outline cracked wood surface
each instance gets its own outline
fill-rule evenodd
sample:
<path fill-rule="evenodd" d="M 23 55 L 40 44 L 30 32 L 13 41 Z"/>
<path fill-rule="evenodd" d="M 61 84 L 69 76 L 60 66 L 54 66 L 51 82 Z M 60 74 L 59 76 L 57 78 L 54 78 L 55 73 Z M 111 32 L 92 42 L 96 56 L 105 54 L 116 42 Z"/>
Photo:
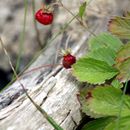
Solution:
<path fill-rule="evenodd" d="M 44 85 L 38 85 L 36 90 L 34 90 L 28 94 L 42 107 L 47 111 L 47 113 L 51 115 L 60 125 L 66 127 L 66 129 L 73 129 L 74 126 L 75 128 L 75 124 L 71 122 L 71 118 L 73 118 L 77 124 L 79 119 L 77 117 L 76 120 L 75 120 L 75 116 L 77 116 L 81 119 L 79 108 L 80 106 L 77 100 L 76 95 L 78 88 L 79 83 L 71 76 L 70 72 L 67 72 L 63 70 L 61 72 L 56 75 L 56 77 L 52 76 Z M 30 102 L 26 97 L 27 96 L 23 95 L 22 96 L 18 98 L 16 102 L 12 103 L 9 108 L 7 106 L 5 109 L 1 110 L 0 118 L 1 118 L 0 126 L 1 130 L 11 129 L 16 129 L 25 130 L 23 129 L 35 130 L 40 129 L 51 130 L 53 129 L 47 122 L 43 117 Z M 68 126 L 64 125 L 67 121 L 69 123 Z M 67 76 L 62 76 L 65 75 Z"/>
<path fill-rule="evenodd" d="M 33 100 L 38 104 L 59 124 L 66 130 L 71 130 L 75 129 L 77 125 L 78 125 L 82 118 L 80 110 L 80 105 L 78 101 L 76 96 L 82 84 L 77 81 L 72 75 L 70 70 L 66 70 L 61 67 L 63 66 L 58 66 L 54 68 L 44 68 L 34 71 L 25 74 L 20 77 L 22 82 L 28 91 Z M 25 95 L 22 90 L 18 82 L 17 81 L 7 89 L 0 94 L 0 130 L 18 130 L 16 129 L 23 130 L 54 130 L 52 127 L 36 109 Z M 69 47 L 71 47 L 74 55 L 78 58 L 86 52 L 87 44 L 86 46 L 87 41 L 91 35 L 90 35 L 88 31 L 81 27 L 77 21 L 75 20 L 67 29 L 64 33 L 55 39 L 46 49 L 29 68 L 27 71 L 31 70 L 33 68 L 46 64 L 52 64 L 56 61 L 61 64 L 61 59 L 56 57 L 58 48 L 64 48 L 66 40 L 70 35 L 69 43 Z M 90 7 L 88 7 L 88 23 L 91 27 L 95 34 L 102 32 L 107 30 L 107 22 L 112 15 L 117 15 L 121 14 L 121 9 L 119 5 L 118 9 L 113 9 L 117 2 L 112 0 L 112 4 L 110 1 L 106 2 L 107 7 L 104 12 L 105 16 L 92 11 L 89 8 L 99 9 L 100 8 L 96 6 L 102 1 L 100 0 L 96 3 L 91 1 Z M 62 8 L 60 10 L 54 24 L 58 25 L 62 24 L 68 15 Z M 52 34 L 61 27 L 56 26 L 52 30 Z M 71 6 L 79 5 L 77 0 L 73 5 L 69 4 Z M 63 0 L 64 3 L 67 4 L 67 0 Z M 63 14 L 64 11 L 64 17 L 61 17 Z M 102 4 L 103 8 L 104 6 L 103 2 Z M 60 22 L 62 18 L 62 23 Z"/>

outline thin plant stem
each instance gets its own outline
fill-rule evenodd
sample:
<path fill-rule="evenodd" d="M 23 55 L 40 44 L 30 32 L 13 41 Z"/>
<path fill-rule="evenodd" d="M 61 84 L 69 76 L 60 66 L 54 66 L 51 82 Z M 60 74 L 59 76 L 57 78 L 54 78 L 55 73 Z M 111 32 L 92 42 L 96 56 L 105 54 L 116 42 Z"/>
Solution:
<path fill-rule="evenodd" d="M 42 47 L 43 49 L 43 47 L 40 37 L 40 33 L 38 29 L 36 21 L 34 17 L 35 15 L 35 0 L 32 0 L 32 10 L 33 18 L 34 26 L 36 34 L 36 38 L 38 43 L 41 49 Z"/>
<path fill-rule="evenodd" d="M 24 11 L 24 17 L 23 28 L 22 32 L 20 36 L 19 50 L 19 52 L 16 64 L 16 69 L 15 67 L 16 73 L 18 71 L 20 64 L 22 54 L 23 50 L 23 48 L 25 37 L 26 26 L 27 14 L 28 4 L 28 0 L 24 0 L 24 8 L 25 6 Z"/>
<path fill-rule="evenodd" d="M 16 78 L 23 90 L 26 95 L 31 102 L 36 108 L 43 116 L 56 130 L 63 130 L 63 128 L 58 125 L 54 120 L 54 119 L 49 116 L 43 108 L 40 107 L 42 106 L 40 106 L 35 102 L 34 101 L 30 96 L 26 90 L 24 86 L 20 80 L 18 74 L 17 76 L 17 72 L 15 70 L 15 68 L 14 68 L 9 55 L 6 49 L 5 48 L 2 40 L 0 36 L 0 42 L 4 51 L 6 56 L 7 56 L 8 60 L 8 61 L 13 72 Z"/>
<path fill-rule="evenodd" d="M 87 29 L 87 31 L 91 34 L 96 37 L 96 34 L 93 33 L 88 27 L 89 26 L 85 26 L 83 22 L 83 21 L 78 18 L 78 15 L 75 16 L 77 17 L 75 17 L 80 24 L 83 28 Z M 73 16 L 74 16 L 76 15 L 72 12 L 65 6 L 63 4 L 61 1 L 62 0 L 59 0 L 59 2 L 61 6 L 62 7 Z M 90 2 L 89 1 L 89 3 L 90 3 Z"/>
<path fill-rule="evenodd" d="M 72 12 L 65 6 L 63 4 L 61 1 L 62 0 L 58 0 L 60 5 L 62 6 L 60 7 L 62 7 L 73 16 L 75 16 L 75 19 L 79 22 L 81 26 L 87 30 L 92 36 L 97 37 L 95 33 L 89 29 L 89 27 L 83 23 L 83 21 L 78 18 L 79 14 L 79 13 L 76 15 Z M 105 44 L 106 45 L 107 45 L 106 42 L 105 42 L 101 40 L 99 41 L 97 38 L 96 40 L 97 42 L 101 42 Z M 90 2 L 86 5 L 88 6 L 91 2 L 93 0 L 89 1 Z"/>

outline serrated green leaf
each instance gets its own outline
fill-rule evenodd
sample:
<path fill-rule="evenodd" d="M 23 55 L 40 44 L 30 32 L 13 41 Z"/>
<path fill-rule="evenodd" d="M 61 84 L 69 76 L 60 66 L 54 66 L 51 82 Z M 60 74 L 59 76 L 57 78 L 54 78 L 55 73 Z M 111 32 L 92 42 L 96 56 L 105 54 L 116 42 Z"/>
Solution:
<path fill-rule="evenodd" d="M 120 63 L 118 63 L 114 66 L 119 70 L 119 73 L 116 78 L 117 79 L 121 82 L 125 82 L 129 80 L 130 78 L 130 58 L 128 58 L 128 59 Z"/>
<path fill-rule="evenodd" d="M 81 108 L 83 113 L 84 113 L 92 118 L 98 118 L 103 117 L 102 114 L 98 113 L 95 112 L 97 111 L 92 110 L 88 107 L 88 103 L 87 103 L 83 104 L 83 106 Z"/>
<path fill-rule="evenodd" d="M 82 109 L 81 107 L 82 111 L 83 112 L 87 114 L 87 115 L 93 118 L 98 118 L 101 116 L 99 114 L 95 113 L 95 112 L 90 110 L 88 107 L 88 103 L 85 101 L 87 101 L 86 98 L 88 92 L 92 91 L 93 88 L 89 88 L 85 87 L 87 88 L 82 88 L 80 91 L 80 93 L 79 100 L 82 105 L 81 104 Z"/>
<path fill-rule="evenodd" d="M 116 59 L 116 62 L 121 62 L 129 58 L 130 58 L 130 43 L 125 44 L 119 51 L 118 51 Z"/>
<path fill-rule="evenodd" d="M 130 39 L 130 18 L 127 14 L 126 17 L 117 17 L 117 16 L 112 19 L 111 20 L 109 23 L 109 28 L 108 28 L 111 33 L 118 36 L 119 37 L 125 39 Z"/>
<path fill-rule="evenodd" d="M 123 94 L 121 90 L 113 87 L 114 86 L 98 86 L 95 88 L 84 88 L 80 93 L 79 100 L 81 104 L 81 108 L 84 113 L 89 116 L 95 118 L 106 117 L 111 116 L 118 117 L 120 112 L 120 107 L 122 94 Z M 121 115 L 121 117 L 127 116 L 130 115 L 130 96 L 124 95 L 123 100 Z M 88 97 L 89 93 L 91 93 L 91 96 Z"/>
<path fill-rule="evenodd" d="M 87 54 L 87 58 L 88 57 L 102 61 L 106 62 L 107 63 L 111 66 L 114 64 L 115 64 L 116 52 L 112 49 L 108 47 L 102 47 L 104 48 L 99 48 L 92 51 Z"/>
<path fill-rule="evenodd" d="M 103 117 L 110 116 L 116 116 L 118 117 L 120 111 L 119 107 L 120 109 L 120 105 L 122 93 L 123 92 L 119 89 L 117 89 L 111 86 L 108 86 L 104 87 L 99 87 L 95 88 L 92 92 L 92 96 L 91 100 L 87 101 L 89 102 L 89 105 L 87 105 L 89 109 L 90 109 L 96 113 L 101 114 L 99 115 Z M 130 103 L 130 98 L 129 96 L 125 96 L 124 98 L 124 102 L 122 106 L 121 117 L 127 116 L 130 115 L 130 110 L 128 106 L 127 104 L 126 106 L 126 99 L 128 104 L 128 100 Z"/>
<path fill-rule="evenodd" d="M 117 52 L 121 47 L 123 45 L 119 38 L 116 37 L 108 33 L 101 33 L 103 34 L 99 34 L 99 35 L 95 37 L 91 37 L 88 42 L 89 46 L 89 47 L 91 51 L 99 48 L 108 47 L 112 49 Z"/>
<path fill-rule="evenodd" d="M 101 118 L 97 119 L 93 121 L 91 121 L 85 125 L 83 127 L 81 130 L 104 130 L 104 129 L 106 126 L 107 125 L 112 121 L 115 119 L 113 118 Z"/>
<path fill-rule="evenodd" d="M 80 92 L 80 96 L 78 97 L 81 104 L 81 108 L 82 112 L 87 113 L 85 114 L 93 118 L 97 118 L 102 117 L 102 116 L 89 108 L 88 105 L 89 105 L 88 100 L 91 100 L 91 98 L 86 98 L 86 97 L 89 91 L 90 92 L 95 88 L 86 88 L 88 87 L 81 89 Z"/>
<path fill-rule="evenodd" d="M 96 84 L 100 84 L 106 82 L 104 81 L 112 78 L 116 75 L 117 75 L 118 73 L 117 69 L 114 68 L 108 65 L 106 62 L 97 60 L 96 59 L 88 58 L 82 58 L 80 59 L 76 62 L 77 63 L 73 65 L 73 75 L 77 77 L 79 81 L 85 81 L 89 83 Z"/>
<path fill-rule="evenodd" d="M 118 129 L 117 126 L 117 120 L 114 121 L 108 124 L 104 130 L 130 130 L 130 116 L 126 116 L 128 117 L 124 117 L 119 120 L 118 125 L 119 123 Z"/>
<path fill-rule="evenodd" d="M 82 4 L 79 9 L 79 15 L 81 19 L 82 19 L 86 9 L 87 3 L 86 2 L 82 3 Z"/>

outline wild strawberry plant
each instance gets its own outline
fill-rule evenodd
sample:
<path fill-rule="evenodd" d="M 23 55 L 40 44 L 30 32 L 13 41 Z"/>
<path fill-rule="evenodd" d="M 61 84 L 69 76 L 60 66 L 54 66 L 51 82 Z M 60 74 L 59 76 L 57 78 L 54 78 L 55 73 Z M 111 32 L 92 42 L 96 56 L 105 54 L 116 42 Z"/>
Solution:
<path fill-rule="evenodd" d="M 130 26 L 130 13 L 126 13 L 124 17 L 116 17 L 110 20 L 108 29 L 112 33 L 103 33 L 96 36 L 91 37 L 88 42 L 89 46 L 89 53 L 88 53 L 77 61 L 74 56 L 68 55 L 63 57 L 63 67 L 68 68 L 65 64 L 67 58 L 67 65 L 69 63 L 69 69 L 73 63 L 73 74 L 78 80 L 82 82 L 86 82 L 94 85 L 96 87 L 90 88 L 85 88 L 81 90 L 79 99 L 82 105 L 81 106 L 83 112 L 87 115 L 91 117 L 97 119 L 90 122 L 83 127 L 82 130 L 125 130 L 123 129 L 129 130 L 130 118 L 130 96 L 126 95 L 125 94 L 127 83 L 124 88 L 122 83 L 126 83 L 130 78 L 130 73 L 129 75 L 130 69 L 129 70 L 130 62 L 130 43 L 125 44 L 118 38 L 129 40 L 129 36 L 130 34 L 129 30 Z M 86 1 L 80 7 L 79 12 L 79 16 L 82 21 L 86 6 Z M 124 91 L 121 90 L 122 86 L 124 89 Z"/>
<path fill-rule="evenodd" d="M 125 94 L 127 83 L 124 88 L 123 83 L 127 82 L 130 78 L 130 73 L 129 75 L 130 69 L 129 70 L 130 62 L 130 45 L 129 41 L 126 45 L 118 38 L 129 39 L 130 31 L 129 33 L 130 23 L 130 13 L 126 13 L 124 17 L 116 17 L 110 20 L 108 29 L 112 33 L 103 33 L 97 36 L 92 36 L 88 42 L 89 46 L 89 53 L 88 53 L 77 61 L 75 57 L 69 54 L 63 56 L 63 67 L 70 68 L 73 64 L 73 74 L 78 80 L 82 82 L 86 82 L 94 85 L 96 87 L 90 88 L 85 88 L 81 90 L 79 99 L 82 105 L 81 106 L 83 112 L 87 115 L 95 119 L 84 126 L 81 130 L 125 130 L 123 129 L 129 130 L 130 118 L 130 96 L 126 95 Z M 87 3 L 85 2 L 80 6 L 78 15 L 80 19 L 76 17 L 78 21 L 82 22 Z M 40 23 L 44 24 L 44 14 L 43 10 L 40 10 L 42 15 L 40 16 L 40 20 L 37 16 L 36 18 Z M 54 127 L 55 121 L 50 122 Z M 39 11 L 38 11 L 35 16 L 39 15 Z M 49 19 L 49 24 L 51 24 L 53 20 L 52 18 L 51 23 Z M 124 91 L 120 90 L 123 86 Z M 59 128 L 54 128 L 58 130 L 63 128 Z M 66 59 L 67 61 L 67 67 L 66 64 Z M 37 109 L 40 110 L 40 107 Z M 50 16 L 46 18 L 48 19 Z"/>
<path fill-rule="evenodd" d="M 102 33 L 95 37 L 91 37 L 88 42 L 89 46 L 89 53 L 88 53 L 77 61 L 73 66 L 73 75 L 80 81 L 86 82 L 95 85 L 91 88 L 85 88 L 81 90 L 79 99 L 82 105 L 81 106 L 83 112 L 87 115 L 96 119 L 90 122 L 83 127 L 82 130 L 129 130 L 130 126 L 130 96 L 125 94 L 128 80 L 130 80 L 130 44 L 129 39 L 130 31 L 129 33 L 130 25 L 130 14 L 129 12 L 123 17 L 115 17 L 109 22 L 108 29 L 113 35 L 109 33 Z M 126 44 L 122 42 L 119 38 L 127 40 Z M 125 87 L 122 83 L 126 83 Z M 124 89 L 122 92 L 121 88 Z"/>

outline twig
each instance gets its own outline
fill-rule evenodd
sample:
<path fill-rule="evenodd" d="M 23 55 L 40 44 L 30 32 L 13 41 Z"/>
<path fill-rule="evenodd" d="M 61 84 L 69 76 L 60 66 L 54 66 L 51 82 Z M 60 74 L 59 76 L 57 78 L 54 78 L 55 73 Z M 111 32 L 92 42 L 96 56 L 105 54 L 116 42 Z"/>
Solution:
<path fill-rule="evenodd" d="M 34 26 L 36 34 L 36 38 L 38 43 L 41 48 L 43 48 L 43 47 L 40 37 L 40 33 L 37 26 L 36 20 L 34 19 L 35 13 L 35 0 L 32 0 L 32 6 L 33 18 Z"/>
<path fill-rule="evenodd" d="M 23 73 L 23 75 L 31 72 L 36 71 L 43 68 L 44 67 L 55 67 L 63 64 L 56 64 L 50 65 L 52 64 L 48 64 L 46 65 L 42 65 L 38 67 L 31 69 Z"/>
<path fill-rule="evenodd" d="M 77 19 L 77 20 L 83 28 L 87 29 L 88 32 L 92 34 L 92 35 L 96 37 L 96 33 L 95 35 L 88 27 L 84 25 L 83 21 L 78 18 L 78 14 L 77 13 L 76 17 L 75 14 L 72 12 L 65 6 L 63 4 L 61 1 L 62 0 L 59 0 L 59 2 L 61 6 L 62 7 L 68 12 L 72 15 L 73 17 L 74 15 L 76 19 Z"/>

